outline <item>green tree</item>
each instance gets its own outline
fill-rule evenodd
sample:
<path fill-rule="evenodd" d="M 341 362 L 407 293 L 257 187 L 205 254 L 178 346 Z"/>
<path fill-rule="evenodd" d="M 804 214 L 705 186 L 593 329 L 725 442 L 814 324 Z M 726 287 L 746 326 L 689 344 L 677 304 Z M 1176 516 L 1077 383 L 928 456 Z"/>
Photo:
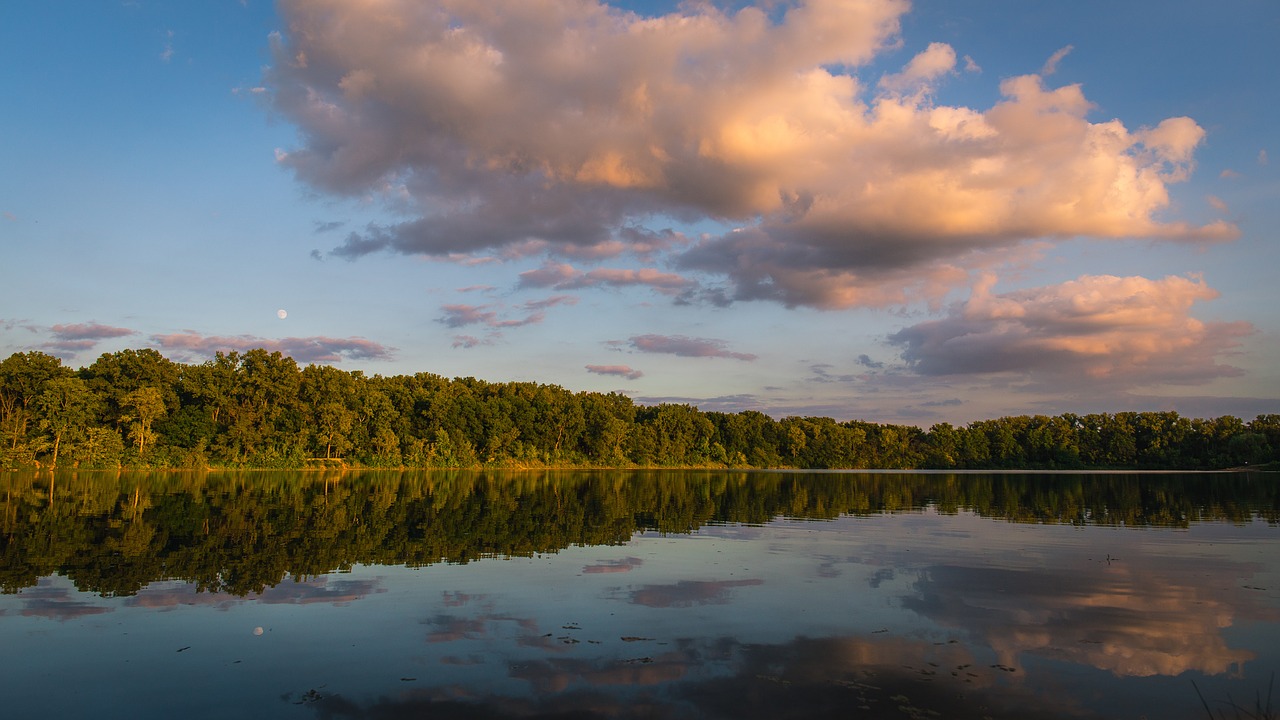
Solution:
<path fill-rule="evenodd" d="M 16 451 L 27 439 L 35 401 L 43 391 L 46 383 L 52 379 L 68 377 L 72 374 L 70 369 L 63 367 L 59 358 L 37 351 L 13 354 L 0 363 L 0 429 L 10 451 Z"/>
<path fill-rule="evenodd" d="M 161 392 L 153 387 L 143 387 L 127 393 L 121 401 L 122 421 L 128 423 L 128 435 L 137 447 L 139 457 L 145 456 L 147 445 L 154 443 L 156 434 L 152 430 L 152 426 L 155 421 L 166 414 L 166 409 Z"/>
<path fill-rule="evenodd" d="M 71 377 L 62 377 L 48 381 L 35 403 L 41 429 L 48 433 L 52 446 L 51 465 L 56 467 L 62 443 L 85 431 L 101 404 L 99 399 L 82 379 Z"/>

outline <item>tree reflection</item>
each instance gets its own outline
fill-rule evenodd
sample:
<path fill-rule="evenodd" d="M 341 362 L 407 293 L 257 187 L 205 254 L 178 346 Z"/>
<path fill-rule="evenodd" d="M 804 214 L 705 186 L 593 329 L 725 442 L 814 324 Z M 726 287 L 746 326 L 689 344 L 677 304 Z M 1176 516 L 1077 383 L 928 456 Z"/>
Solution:
<path fill-rule="evenodd" d="M 304 579 L 360 564 L 421 566 L 437 563 L 463 563 L 492 556 L 530 556 L 576 546 L 622 544 L 638 532 L 688 533 L 712 523 L 764 524 L 781 517 L 818 520 L 935 508 L 944 514 L 964 511 L 1011 522 L 1122 526 L 1185 526 L 1202 521 L 1246 522 L 1259 518 L 1275 524 L 1280 517 L 1280 488 L 1259 474 L 837 474 L 722 471 L 544 471 L 538 472 L 422 471 L 138 473 L 15 473 L 3 474 L 0 590 L 12 593 L 54 573 L 68 576 L 79 589 L 107 595 L 133 595 L 150 583 L 171 578 L 194 583 L 200 591 L 257 594 L 288 576 Z M 626 571 L 622 566 L 595 571 Z"/>

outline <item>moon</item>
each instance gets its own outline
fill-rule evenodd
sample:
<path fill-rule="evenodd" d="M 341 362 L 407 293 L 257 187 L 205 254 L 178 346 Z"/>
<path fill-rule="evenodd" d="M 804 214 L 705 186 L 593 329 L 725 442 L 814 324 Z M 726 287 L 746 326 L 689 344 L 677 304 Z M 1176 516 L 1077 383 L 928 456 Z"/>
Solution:
<path fill-rule="evenodd" d="M 286 318 L 288 314 L 285 309 L 278 309 L 276 313 L 277 317 L 282 320 Z"/>

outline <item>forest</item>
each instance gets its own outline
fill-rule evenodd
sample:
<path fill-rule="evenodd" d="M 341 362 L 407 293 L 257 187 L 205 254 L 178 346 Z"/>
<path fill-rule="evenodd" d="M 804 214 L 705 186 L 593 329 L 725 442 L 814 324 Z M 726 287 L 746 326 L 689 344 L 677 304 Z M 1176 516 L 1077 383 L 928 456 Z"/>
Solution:
<path fill-rule="evenodd" d="M 639 405 L 620 393 L 573 392 L 557 385 L 444 377 L 429 373 L 383 376 L 313 364 L 301 368 L 293 358 L 261 349 L 223 353 L 200 365 L 174 362 L 151 348 L 105 353 L 88 366 L 72 370 L 54 356 L 37 351 L 15 353 L 0 363 L 0 470 L 31 468 L 255 468 L 288 469 L 317 467 L 414 468 L 500 468 L 645 467 L 957 469 L 1216 469 L 1274 463 L 1280 455 L 1280 414 L 1263 414 L 1247 422 L 1237 417 L 1185 418 L 1174 412 L 1131 412 L 1021 416 L 975 421 L 961 427 L 942 422 L 929 428 L 817 417 L 772 418 L 762 412 L 705 412 L 686 404 Z"/>

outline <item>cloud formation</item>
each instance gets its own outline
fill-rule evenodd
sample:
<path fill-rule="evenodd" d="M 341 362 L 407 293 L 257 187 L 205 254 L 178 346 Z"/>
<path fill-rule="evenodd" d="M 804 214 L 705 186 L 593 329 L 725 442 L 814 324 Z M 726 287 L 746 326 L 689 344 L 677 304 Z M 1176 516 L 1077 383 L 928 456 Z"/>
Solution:
<path fill-rule="evenodd" d="M 191 331 L 179 333 L 151 336 L 151 342 L 175 360 L 184 361 L 211 357 L 218 351 L 233 351 L 242 352 L 258 348 L 273 352 L 277 351 L 301 363 L 338 363 L 344 359 L 359 360 L 392 360 L 395 349 L 361 337 L 335 338 L 320 336 L 271 339 L 247 335 L 229 336 L 207 336 Z"/>
<path fill-rule="evenodd" d="M 716 339 L 696 338 L 680 335 L 670 335 L 647 334 L 639 336 L 634 336 L 629 339 L 630 346 L 639 352 L 669 354 L 685 357 L 729 358 L 746 361 L 753 361 L 758 357 L 753 354 L 736 352 L 729 349 L 725 341 Z"/>
<path fill-rule="evenodd" d="M 618 376 L 634 380 L 643 377 L 643 372 L 633 369 L 626 365 L 585 365 L 586 371 L 596 374 Z"/>
<path fill-rule="evenodd" d="M 1189 316 L 1195 302 L 1216 298 L 1219 294 L 1198 278 L 1170 276 L 1156 281 L 1141 277 L 1085 276 L 1062 284 L 998 294 L 991 292 L 996 276 L 988 275 L 977 284 L 968 300 L 952 308 L 946 317 L 913 325 L 890 336 L 888 341 L 901 347 L 902 356 L 916 372 L 925 375 L 965 375 L 1010 372 L 1049 378 L 1072 378 L 1097 383 L 1116 382 L 1199 384 L 1216 377 L 1238 375 L 1240 370 L 1217 360 L 1254 330 L 1248 323 L 1204 322 Z"/>
<path fill-rule="evenodd" d="M 658 217 L 733 223 L 741 229 L 662 251 L 678 267 L 724 285 L 705 297 L 830 308 L 893 305 L 940 298 L 1005 249 L 1029 240 L 1077 237 L 1213 241 L 1234 238 L 1239 231 L 1224 220 L 1201 226 L 1161 218 L 1170 205 L 1168 185 L 1186 179 L 1205 131 L 1189 118 L 1171 117 L 1149 128 L 1129 128 L 1119 119 L 1092 122 L 1093 105 L 1077 85 L 1050 87 L 1044 81 L 1069 48 L 1058 51 L 1038 74 L 1009 77 L 1001 85 L 1002 100 L 987 109 L 935 104 L 932 89 L 955 74 L 956 51 L 937 41 L 895 73 L 866 78 L 868 64 L 885 48 L 897 46 L 906 0 L 808 0 L 771 14 L 767 6 L 724 11 L 709 3 L 690 3 L 667 15 L 646 17 L 591 0 L 492 0 L 381 0 L 376 11 L 341 0 L 285 0 L 279 7 L 288 29 L 273 38 L 273 60 L 264 80 L 275 109 L 299 127 L 302 145 L 279 153 L 279 162 L 322 193 L 381 198 L 411 219 L 352 232 L 334 253 L 350 258 L 381 251 L 459 259 L 524 247 L 585 259 L 613 256 L 635 242 L 639 253 L 662 247 Z M 523 283 L 645 284 L 659 289 L 676 278 L 589 274 L 525 276 Z"/>

